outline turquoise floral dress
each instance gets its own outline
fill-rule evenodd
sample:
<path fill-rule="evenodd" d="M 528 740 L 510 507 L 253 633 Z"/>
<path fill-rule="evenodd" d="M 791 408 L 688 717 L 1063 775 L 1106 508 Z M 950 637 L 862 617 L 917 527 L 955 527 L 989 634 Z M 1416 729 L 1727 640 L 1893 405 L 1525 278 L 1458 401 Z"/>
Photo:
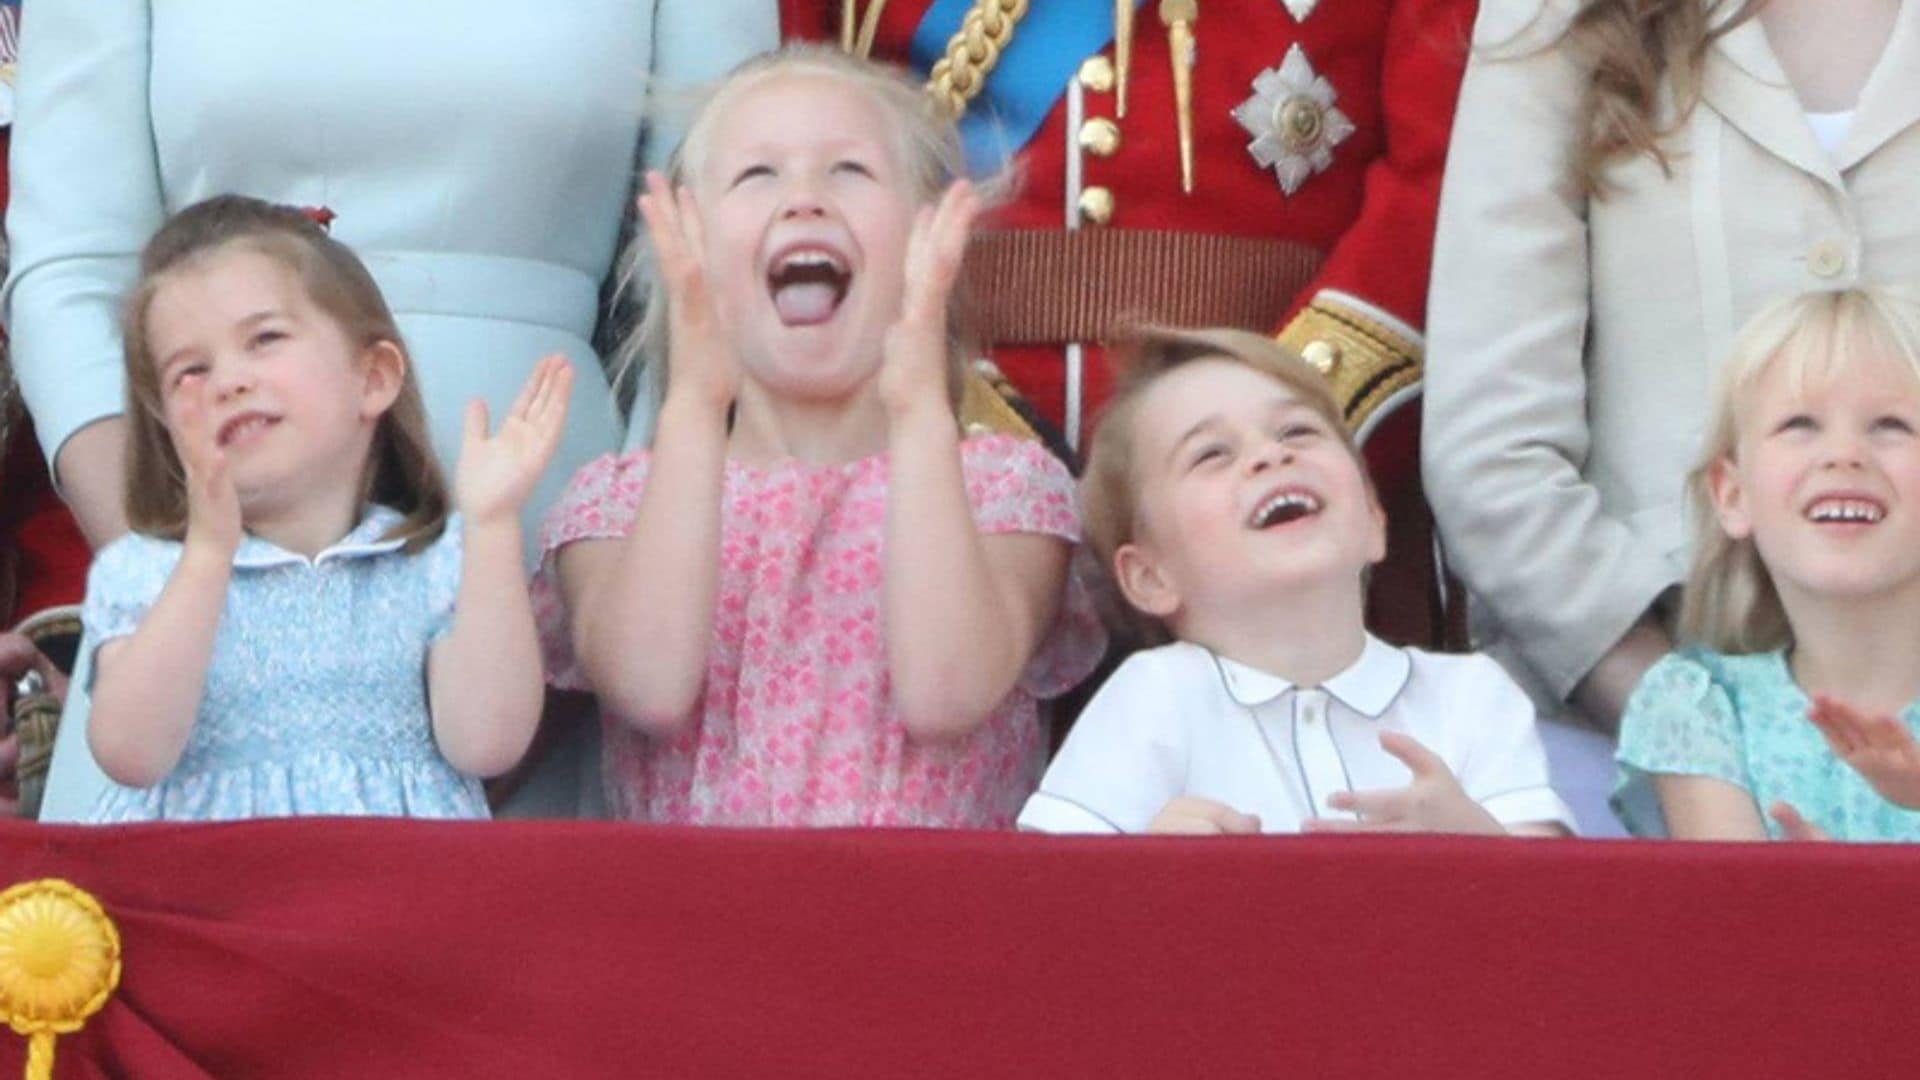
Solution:
<path fill-rule="evenodd" d="M 438 539 L 414 555 L 384 536 L 402 516 L 378 505 L 346 536 L 311 560 L 249 535 L 239 548 L 198 714 L 181 758 L 169 775 L 148 789 L 109 784 L 94 803 L 89 819 L 97 823 L 330 815 L 486 818 L 489 812 L 478 780 L 458 773 L 441 755 L 432 737 L 426 683 L 427 650 L 450 629 L 462 562 L 461 531 L 456 517 Z M 100 644 L 136 631 L 182 556 L 178 543 L 130 533 L 101 551 L 91 569 L 83 616 L 89 641 Z"/>
<path fill-rule="evenodd" d="M 1648 671 L 1630 699 L 1622 718 L 1614 808 L 1635 835 L 1660 836 L 1667 832 L 1650 780 L 1654 774 L 1705 776 L 1725 780 L 1752 793 L 1771 836 L 1780 837 L 1780 829 L 1764 811 L 1776 801 L 1790 802 L 1807 820 L 1839 839 L 1862 841 L 1920 841 L 1920 814 L 1887 802 L 1858 773 L 1837 758 L 1808 717 L 1811 701 L 1794 680 L 1782 651 L 1736 656 L 1692 647 L 1668 655 Z M 1901 714 L 1909 729 L 1920 733 L 1920 702 Z"/>

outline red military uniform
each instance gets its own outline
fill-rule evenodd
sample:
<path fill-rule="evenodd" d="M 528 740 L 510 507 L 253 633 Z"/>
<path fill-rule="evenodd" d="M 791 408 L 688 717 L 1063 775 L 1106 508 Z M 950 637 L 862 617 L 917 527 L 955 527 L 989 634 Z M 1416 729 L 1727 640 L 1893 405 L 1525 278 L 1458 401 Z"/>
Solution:
<path fill-rule="evenodd" d="M 1096 347 L 1078 351 L 1079 371 L 1068 361 L 1066 343 L 1097 341 L 1114 318 L 1129 316 L 1186 324 L 1232 324 L 1277 334 L 1329 375 L 1360 435 L 1394 522 L 1391 562 L 1376 579 L 1376 621 L 1400 638 L 1434 638 L 1438 628 L 1424 592 L 1431 540 L 1418 488 L 1416 420 L 1411 409 L 1380 421 L 1416 391 L 1431 245 L 1451 119 L 1474 14 L 1473 0 L 1196 0 L 1191 78 L 1192 192 L 1183 191 L 1172 44 L 1158 0 L 1149 0 L 1135 13 L 1125 115 L 1119 115 L 1111 40 L 1068 78 L 1037 130 L 1019 149 L 1020 190 L 982 232 L 988 328 L 999 366 L 1045 417 L 1075 435 L 1103 401 L 1110 379 Z M 915 33 L 948 28 L 920 28 L 930 0 L 890 0 L 876 24 L 872 56 L 904 61 Z M 784 29 L 792 36 L 839 39 L 843 6 L 831 0 L 782 0 Z M 991 71 L 967 110 L 995 109 Z M 1015 21 L 1007 48 L 1018 47 L 1021 24 Z"/>

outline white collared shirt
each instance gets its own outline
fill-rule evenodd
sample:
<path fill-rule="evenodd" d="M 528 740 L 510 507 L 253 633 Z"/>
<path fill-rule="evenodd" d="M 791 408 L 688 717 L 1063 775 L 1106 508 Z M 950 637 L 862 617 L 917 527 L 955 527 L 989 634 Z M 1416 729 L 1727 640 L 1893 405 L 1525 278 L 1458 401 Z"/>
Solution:
<path fill-rule="evenodd" d="M 1211 799 L 1259 817 L 1264 833 L 1296 833 L 1310 817 L 1351 819 L 1325 803 L 1331 793 L 1405 787 L 1411 771 L 1378 745 L 1381 731 L 1408 733 L 1446 762 L 1466 792 L 1504 825 L 1553 822 L 1573 831 L 1573 815 L 1549 784 L 1547 764 L 1530 699 L 1492 659 L 1478 655 L 1445 655 L 1393 647 L 1369 635 L 1356 663 L 1318 687 L 1302 687 L 1185 641 L 1133 654 L 1089 703 L 1019 818 L 1020 827 L 1050 832 L 1140 833 L 1169 801 L 1183 795 Z"/>

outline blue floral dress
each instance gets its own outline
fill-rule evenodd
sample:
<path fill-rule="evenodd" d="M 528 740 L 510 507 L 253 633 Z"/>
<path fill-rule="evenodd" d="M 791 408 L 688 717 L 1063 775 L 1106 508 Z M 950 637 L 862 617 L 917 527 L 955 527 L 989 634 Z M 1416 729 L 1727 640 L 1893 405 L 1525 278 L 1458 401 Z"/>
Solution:
<path fill-rule="evenodd" d="M 102 823 L 165 820 L 218 820 L 301 815 L 370 815 L 481 819 L 489 815 L 478 780 L 457 773 L 433 742 L 427 699 L 426 660 L 429 647 L 450 629 L 460 575 L 462 542 L 457 518 L 434 543 L 414 555 L 384 536 L 402 517 L 392 509 L 376 506 L 349 534 L 311 560 L 249 535 L 237 550 L 226 604 L 216 636 L 202 704 L 183 754 L 170 775 L 148 789 L 111 785 L 96 799 L 89 819 Z M 182 555 L 182 544 L 135 534 L 102 549 L 91 570 L 83 614 L 89 640 L 97 644 L 130 634 L 139 626 Z"/>
<path fill-rule="evenodd" d="M 1618 753 L 1620 772 L 1613 799 L 1616 811 L 1636 835 L 1666 835 L 1666 827 L 1650 785 L 1653 774 L 1707 776 L 1724 780 L 1751 792 L 1771 835 L 1778 839 L 1781 831 L 1764 811 L 1779 799 L 1792 804 L 1807 820 L 1839 839 L 1866 841 L 1920 841 L 1920 814 L 1887 802 L 1858 773 L 1837 758 L 1808 717 L 1811 701 L 1794 680 L 1782 651 L 1736 656 L 1692 647 L 1667 656 L 1648 671 L 1632 695 L 1623 714 Z M 1909 729 L 1920 732 L 1920 702 L 1901 714 Z"/>

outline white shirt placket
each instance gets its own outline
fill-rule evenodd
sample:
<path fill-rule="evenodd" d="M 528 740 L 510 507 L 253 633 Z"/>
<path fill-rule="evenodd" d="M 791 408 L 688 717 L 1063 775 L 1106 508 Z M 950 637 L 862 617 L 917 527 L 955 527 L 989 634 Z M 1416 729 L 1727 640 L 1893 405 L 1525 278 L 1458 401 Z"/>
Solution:
<path fill-rule="evenodd" d="M 1348 789 L 1350 784 L 1346 767 L 1333 735 L 1328 693 L 1320 689 L 1299 689 L 1294 694 L 1291 735 L 1295 757 L 1301 780 L 1307 793 L 1311 816 L 1351 820 L 1354 816 L 1349 812 L 1333 810 L 1327 806 L 1327 799 L 1334 792 Z"/>

